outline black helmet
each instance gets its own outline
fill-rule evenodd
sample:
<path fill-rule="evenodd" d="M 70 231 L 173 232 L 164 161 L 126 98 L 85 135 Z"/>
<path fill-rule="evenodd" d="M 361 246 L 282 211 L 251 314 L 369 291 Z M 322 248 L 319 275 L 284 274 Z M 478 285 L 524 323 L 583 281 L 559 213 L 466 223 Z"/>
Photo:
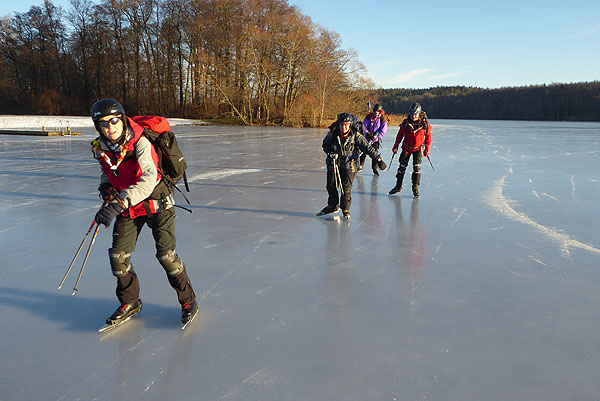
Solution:
<path fill-rule="evenodd" d="M 338 114 L 336 123 L 343 123 L 352 122 L 353 120 L 352 116 L 350 113 L 345 112 Z"/>
<path fill-rule="evenodd" d="M 124 109 L 122 105 L 117 101 L 109 98 L 99 100 L 93 104 L 91 111 L 91 116 L 98 131 L 98 120 L 103 117 L 110 115 L 120 115 L 124 125 L 124 127 L 127 127 L 127 121 Z"/>
<path fill-rule="evenodd" d="M 96 122 L 101 118 L 110 115 L 126 115 L 123 106 L 117 101 L 113 99 L 107 98 L 106 99 L 102 99 L 94 103 L 91 110 L 91 116 L 93 121 Z"/>
<path fill-rule="evenodd" d="M 412 103 L 409 108 L 409 115 L 419 115 L 422 109 L 421 105 L 418 102 Z"/>
<path fill-rule="evenodd" d="M 382 111 L 382 106 L 379 104 L 375 104 L 373 107 L 373 112 L 380 111 Z"/>

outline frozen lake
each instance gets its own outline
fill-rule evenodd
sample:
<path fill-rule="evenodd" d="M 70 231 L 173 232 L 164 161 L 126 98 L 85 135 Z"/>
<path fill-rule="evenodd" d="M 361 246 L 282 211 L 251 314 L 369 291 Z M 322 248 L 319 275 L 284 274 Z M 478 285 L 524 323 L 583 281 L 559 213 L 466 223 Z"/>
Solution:
<path fill-rule="evenodd" d="M 432 169 L 424 159 L 420 200 L 413 200 L 408 184 L 400 195 L 386 196 L 395 183 L 396 157 L 392 169 L 375 178 L 368 168 L 355 178 L 350 222 L 339 222 L 312 216 L 326 204 L 324 156 L 320 146 L 325 129 L 193 126 L 174 127 L 187 159 L 192 215 L 178 208 L 178 253 L 185 262 L 200 302 L 200 314 L 185 332 L 179 329 L 180 308 L 156 258 L 151 234 L 146 226 L 132 260 L 140 277 L 144 307 L 140 315 L 111 333 L 96 332 L 117 305 L 107 252 L 112 231 L 101 228 L 75 297 L 70 294 L 83 260 L 83 251 L 61 291 L 56 289 L 98 208 L 99 167 L 89 151 L 94 129 L 85 125 L 82 137 L 39 138 L 0 135 L 0 248 L 1 400 L 113 400 L 242 401 L 501 400 L 594 400 L 600 393 L 600 242 L 599 177 L 600 123 L 433 120 Z M 390 127 L 381 153 L 388 163 L 397 127 Z"/>

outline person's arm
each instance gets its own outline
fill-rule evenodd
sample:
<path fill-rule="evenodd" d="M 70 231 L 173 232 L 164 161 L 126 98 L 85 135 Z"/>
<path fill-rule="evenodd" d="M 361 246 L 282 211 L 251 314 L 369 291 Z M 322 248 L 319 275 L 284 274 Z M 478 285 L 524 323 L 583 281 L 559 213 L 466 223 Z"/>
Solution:
<path fill-rule="evenodd" d="M 386 170 L 387 166 L 375 148 L 371 146 L 367 140 L 363 136 L 358 134 L 356 137 L 356 144 L 361 151 L 367 154 L 370 158 L 376 162 L 380 170 Z"/>
<path fill-rule="evenodd" d="M 158 172 L 153 159 L 152 153 L 153 149 L 151 144 L 148 139 L 142 136 L 138 140 L 135 144 L 135 151 L 138 163 L 142 171 L 142 174 L 138 182 L 125 189 L 120 192 L 119 197 L 129 206 L 135 205 L 143 201 L 149 197 L 158 183 Z"/>
<path fill-rule="evenodd" d="M 392 149 L 393 153 L 396 154 L 398 150 L 399 146 L 402 141 L 404 137 L 404 131 L 402 126 L 401 126 L 397 134 L 396 138 L 395 143 Z"/>
<path fill-rule="evenodd" d="M 432 139 L 431 132 L 431 124 L 427 123 L 427 129 L 425 135 L 424 142 L 424 146 L 423 155 L 427 157 L 430 153 Z"/>
<path fill-rule="evenodd" d="M 387 119 L 385 118 L 380 118 L 379 121 L 379 126 L 376 131 L 375 133 L 375 137 L 373 141 L 376 142 L 381 141 L 387 130 Z"/>
<path fill-rule="evenodd" d="M 333 143 L 333 139 L 334 135 L 332 131 L 329 131 L 324 138 L 322 144 L 322 148 L 325 153 L 328 154 L 332 153 L 334 150 Z"/>

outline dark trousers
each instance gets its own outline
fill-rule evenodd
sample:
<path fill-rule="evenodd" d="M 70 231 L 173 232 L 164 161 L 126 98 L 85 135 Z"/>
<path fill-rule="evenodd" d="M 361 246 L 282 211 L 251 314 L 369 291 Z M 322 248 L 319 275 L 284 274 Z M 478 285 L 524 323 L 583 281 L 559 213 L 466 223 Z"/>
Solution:
<path fill-rule="evenodd" d="M 411 155 L 413 163 L 412 180 L 411 180 L 413 185 L 419 185 L 420 183 L 421 170 L 422 158 L 422 152 L 420 149 L 414 152 L 410 153 L 405 151 L 401 151 L 399 158 L 399 166 L 396 177 L 397 177 L 397 183 L 401 184 L 409 162 Z"/>
<path fill-rule="evenodd" d="M 171 208 L 149 216 L 143 216 L 133 219 L 119 215 L 114 222 L 112 247 L 109 251 L 111 258 L 111 268 L 117 279 L 116 294 L 121 304 L 127 304 L 135 302 L 139 297 L 140 291 L 139 280 L 130 261 L 131 254 L 135 251 L 137 240 L 144 224 L 150 228 L 155 241 L 156 253 L 156 258 L 170 251 L 174 251 L 176 246 L 175 227 L 175 211 Z M 170 285 L 177 293 L 178 299 L 181 304 L 195 300 L 195 295 L 184 267 L 178 275 L 167 275 Z M 174 258 L 184 266 L 179 258 L 175 253 Z"/>
<path fill-rule="evenodd" d="M 327 180 L 326 187 L 328 194 L 328 205 L 332 206 L 336 206 L 339 204 L 342 210 L 349 210 L 351 203 L 351 191 L 354 178 L 356 173 L 349 172 L 345 169 L 337 167 L 341 180 L 343 192 L 340 198 L 336 184 L 335 174 L 332 163 L 327 164 Z"/>

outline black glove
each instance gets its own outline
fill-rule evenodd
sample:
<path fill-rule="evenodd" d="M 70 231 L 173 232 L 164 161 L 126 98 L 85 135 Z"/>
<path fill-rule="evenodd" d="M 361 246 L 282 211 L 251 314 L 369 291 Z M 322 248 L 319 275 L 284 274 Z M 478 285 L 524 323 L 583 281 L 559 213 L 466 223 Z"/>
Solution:
<path fill-rule="evenodd" d="M 369 133 L 371 132 L 367 133 L 367 135 L 366 135 L 368 140 L 373 141 L 375 138 L 375 134 L 373 133 Z"/>
<path fill-rule="evenodd" d="M 95 222 L 100 225 L 101 224 L 106 225 L 104 226 L 109 227 L 112 221 L 118 214 L 122 213 L 125 209 L 124 205 L 119 201 L 119 200 L 115 199 L 110 202 L 102 207 L 97 213 L 95 217 Z"/>
<path fill-rule="evenodd" d="M 100 193 L 100 197 L 104 200 L 109 202 L 113 200 L 115 196 L 119 193 L 110 183 L 102 183 L 98 188 L 98 189 Z"/>
<path fill-rule="evenodd" d="M 381 157 L 378 157 L 377 161 L 377 165 L 380 170 L 385 171 L 387 167 L 387 164 L 383 161 Z"/>

